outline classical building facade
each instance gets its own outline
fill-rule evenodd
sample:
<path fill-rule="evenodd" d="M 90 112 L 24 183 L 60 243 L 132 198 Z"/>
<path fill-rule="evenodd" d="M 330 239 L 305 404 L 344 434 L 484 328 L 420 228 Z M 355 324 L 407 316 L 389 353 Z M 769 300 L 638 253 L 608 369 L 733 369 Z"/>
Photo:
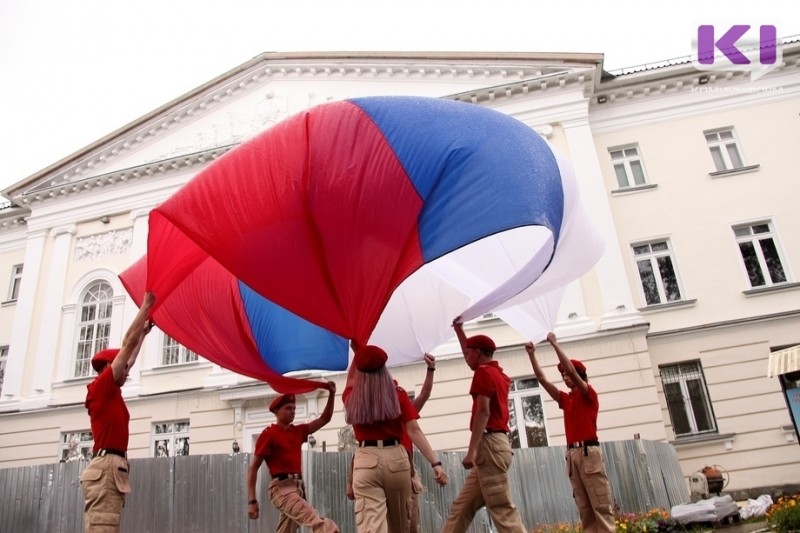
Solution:
<path fill-rule="evenodd" d="M 149 212 L 210 163 L 248 137 L 309 106 L 356 96 L 411 95 L 452 99 L 489 107 L 517 118 L 547 138 L 574 166 L 584 202 L 607 245 L 597 266 L 567 288 L 555 330 L 568 354 L 587 363 L 590 381 L 600 394 L 599 437 L 604 440 L 646 439 L 673 443 L 686 476 L 708 465 L 722 465 L 729 477 L 728 490 L 757 492 L 798 482 L 800 448 L 781 384 L 797 388 L 796 374 L 767 378 L 769 353 L 800 342 L 800 289 L 795 265 L 800 264 L 797 172 L 793 156 L 800 125 L 800 45 L 784 44 L 781 67 L 754 81 L 747 72 L 700 72 L 688 61 L 615 74 L 604 72 L 600 54 L 410 54 L 390 53 L 262 54 L 3 191 L 10 204 L 0 210 L 0 277 L 9 287 L 0 310 L 0 468 L 78 459 L 91 451 L 92 438 L 83 401 L 92 372 L 86 360 L 99 342 L 117 346 L 136 309 L 117 275 L 145 253 Z M 252 451 L 255 437 L 272 418 L 266 407 L 275 394 L 268 386 L 214 365 L 157 331 L 150 335 L 123 391 L 131 413 L 130 457 Z M 512 379 L 513 441 L 519 447 L 565 444 L 561 412 L 536 383 L 523 347 L 526 339 L 491 314 L 467 325 L 470 331 L 491 334 L 500 347 L 496 356 Z M 420 423 L 436 449 L 466 449 L 470 401 L 466 400 L 471 375 L 453 340 L 439 347 L 436 383 Z M 347 434 L 340 402 L 331 424 L 314 436 L 315 448 L 336 451 Z M 424 364 L 394 368 L 394 375 L 407 390 L 417 390 L 425 377 Z M 319 414 L 324 395 L 312 392 L 298 400 L 298 421 Z M 546 372 L 556 379 L 555 356 L 546 343 L 539 347 Z M 335 380 L 342 391 L 343 373 L 310 373 L 310 377 Z"/>

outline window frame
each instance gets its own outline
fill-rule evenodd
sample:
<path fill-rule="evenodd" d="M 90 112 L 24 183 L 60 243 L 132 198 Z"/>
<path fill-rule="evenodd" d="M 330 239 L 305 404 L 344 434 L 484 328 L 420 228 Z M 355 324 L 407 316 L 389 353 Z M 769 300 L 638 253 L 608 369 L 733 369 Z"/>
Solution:
<path fill-rule="evenodd" d="M 788 266 L 783 254 L 778 233 L 771 219 L 755 220 L 731 225 L 735 245 L 745 279 L 748 285 L 748 290 L 783 286 L 791 283 L 792 279 L 788 270 Z M 784 280 L 776 282 L 772 280 L 772 273 L 767 260 L 764 256 L 763 241 L 771 240 Z M 748 263 L 741 246 L 746 243 L 752 243 L 755 256 L 760 275 L 764 283 L 760 285 L 754 285 L 752 276 L 748 267 Z M 768 232 L 755 232 L 754 227 L 767 225 Z M 741 235 L 740 231 L 745 229 L 749 230 L 749 235 Z"/>
<path fill-rule="evenodd" d="M 159 366 L 164 367 L 170 367 L 198 362 L 199 358 L 198 354 L 192 351 L 164 332 L 162 336 L 160 351 Z M 177 362 L 167 362 L 167 350 L 177 350 Z"/>
<path fill-rule="evenodd" d="M 646 307 L 651 307 L 674 304 L 687 301 L 686 292 L 680 276 L 674 248 L 670 239 L 665 237 L 663 238 L 655 238 L 637 241 L 630 244 L 630 249 L 633 259 L 633 266 L 639 281 L 640 292 Z M 639 263 L 646 260 L 649 262 L 655 283 L 656 291 L 660 301 L 654 302 L 647 301 L 649 297 L 642 274 Z M 670 299 L 667 290 L 659 259 L 668 256 L 674 278 L 674 282 L 678 293 L 678 299 Z M 666 245 L 666 250 L 653 250 L 653 245 L 662 244 Z M 637 249 L 645 246 L 649 247 L 649 253 L 638 253 Z"/>
<path fill-rule="evenodd" d="M 658 367 L 664 397 L 673 433 L 676 439 L 689 439 L 719 433 L 719 429 L 710 395 L 701 360 L 693 360 L 667 364 Z M 677 407 L 676 402 L 672 402 L 667 391 L 667 384 L 679 383 L 681 395 L 681 402 L 684 408 L 682 412 L 675 412 L 672 408 Z M 689 381 L 696 380 L 701 387 L 699 391 L 703 396 L 699 398 L 701 405 L 695 406 Z M 705 407 L 705 413 L 700 413 L 708 417 L 708 423 L 712 426 L 707 429 L 699 429 L 699 414 L 694 410 L 700 407 Z M 688 424 L 689 431 L 678 433 L 677 426 L 684 423 Z M 674 376 L 665 377 L 666 371 L 677 370 Z M 682 413 L 685 417 L 685 421 L 675 421 Z M 690 371 L 683 371 L 684 367 L 694 366 Z"/>
<path fill-rule="evenodd" d="M 93 436 L 90 429 L 84 429 L 82 430 L 61 432 L 59 440 L 59 449 L 58 458 L 59 462 L 69 462 L 77 460 L 91 461 L 92 457 L 94 442 Z M 77 456 L 69 457 L 70 446 L 69 438 L 73 436 L 78 436 L 78 448 L 81 453 Z"/>
<path fill-rule="evenodd" d="M 747 164 L 739 141 L 733 126 L 729 126 L 702 131 L 712 159 L 716 173 L 723 172 L 731 172 L 746 168 Z M 732 146 L 735 150 L 739 165 L 732 161 L 730 151 Z M 730 138 L 723 138 L 723 133 L 730 133 Z M 708 136 L 717 136 L 717 139 L 711 140 Z M 715 150 L 717 151 L 718 157 L 715 157 Z"/>
<path fill-rule="evenodd" d="M 509 405 L 509 425 L 511 430 L 509 437 L 512 443 L 512 448 L 527 448 L 544 446 L 548 446 L 550 433 L 549 434 L 546 414 L 544 409 L 545 401 L 545 391 L 538 380 L 533 376 L 528 376 L 512 380 L 511 388 L 508 399 Z M 528 440 L 527 432 L 519 430 L 525 426 L 524 413 L 524 399 L 533 397 L 538 398 L 542 418 L 541 420 L 544 442 L 540 444 L 531 444 Z M 520 388 L 521 383 L 534 381 L 536 386 Z M 517 415 L 519 412 L 522 416 Z M 515 421 L 514 425 L 511 421 Z"/>
<path fill-rule="evenodd" d="M 5 373 L 7 366 L 8 361 L 8 357 L 10 350 L 10 345 L 0 345 L 0 396 L 2 395 L 2 391 L 4 382 Z"/>
<path fill-rule="evenodd" d="M 650 183 L 646 169 L 643 162 L 643 158 L 638 143 L 609 147 L 608 152 L 613 171 L 617 182 L 618 190 L 628 190 L 643 187 L 647 187 Z M 636 183 L 636 172 L 630 163 L 637 162 L 641 173 L 642 183 Z M 623 185 L 620 181 L 620 176 L 618 171 L 618 167 L 622 168 L 627 184 Z M 621 153 L 619 158 L 614 157 L 614 153 Z M 631 150 L 636 152 L 633 154 L 626 154 Z"/>
<path fill-rule="evenodd" d="M 91 359 L 93 355 L 109 346 L 113 318 L 114 296 L 114 289 L 111 283 L 101 278 L 92 282 L 82 291 L 77 308 L 78 315 L 76 340 L 73 353 L 74 361 L 71 372 L 71 378 L 85 378 L 92 376 Z M 94 308 L 94 317 L 86 320 L 83 319 L 87 307 Z M 97 293 L 104 292 L 104 299 L 91 296 L 93 291 Z M 94 301 L 90 301 L 93 297 Z"/>
<path fill-rule="evenodd" d="M 14 302 L 18 300 L 22 279 L 24 263 L 12 265 L 7 302 Z"/>
<path fill-rule="evenodd" d="M 189 419 L 178 419 L 158 422 L 154 422 L 151 426 L 151 445 L 150 449 L 151 457 L 172 457 L 189 455 L 190 451 L 190 423 Z M 165 451 L 167 455 L 158 455 L 157 451 L 159 443 L 166 440 Z M 185 445 L 186 453 L 176 454 L 178 443 L 182 438 Z M 171 428 L 167 431 L 159 432 L 157 427 L 162 425 Z M 185 424 L 185 428 L 177 430 L 175 426 Z M 183 445 L 181 445 L 181 450 L 183 449 Z"/>

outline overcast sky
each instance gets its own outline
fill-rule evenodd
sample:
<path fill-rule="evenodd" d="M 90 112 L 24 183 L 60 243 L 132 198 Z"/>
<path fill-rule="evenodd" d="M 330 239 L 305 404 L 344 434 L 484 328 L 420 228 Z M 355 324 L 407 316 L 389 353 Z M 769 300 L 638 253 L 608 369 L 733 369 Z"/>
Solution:
<path fill-rule="evenodd" d="M 800 18 L 796 0 L 695 0 L 651 1 L 515 0 L 405 0 L 396 3 L 379 0 L 222 0 L 142 0 L 122 2 L 115 0 L 0 0 L 0 190 L 8 187 L 171 100 L 263 52 L 316 51 L 424 51 L 575 52 L 604 53 L 606 70 L 691 55 L 698 25 L 774 24 L 780 37 L 800 35 Z"/>

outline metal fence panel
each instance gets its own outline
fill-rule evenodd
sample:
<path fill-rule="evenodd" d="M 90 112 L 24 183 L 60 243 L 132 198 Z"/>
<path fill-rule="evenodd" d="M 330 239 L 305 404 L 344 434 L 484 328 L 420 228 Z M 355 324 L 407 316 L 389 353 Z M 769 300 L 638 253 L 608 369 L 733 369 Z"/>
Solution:
<path fill-rule="evenodd" d="M 132 492 L 127 499 L 122 522 L 123 533 L 214 533 L 227 532 L 268 533 L 276 530 L 278 513 L 269 503 L 265 490 L 269 480 L 260 474 L 258 487 L 261 515 L 258 521 L 248 520 L 246 478 L 250 458 L 249 454 L 219 454 L 130 460 Z M 72 533 L 82 530 L 83 497 L 78 479 L 87 463 L 80 461 L 0 470 L 0 531 L 19 533 Z M 601 443 L 616 504 L 621 512 L 642 512 L 655 508 L 667 509 L 689 500 L 689 493 L 673 447 L 667 443 L 635 440 Z M 509 477 L 513 497 L 529 529 L 544 525 L 577 522 L 578 517 L 565 467 L 565 447 L 516 449 Z M 355 532 L 353 505 L 346 497 L 346 483 L 352 452 L 324 452 L 304 451 L 304 469 L 308 499 L 322 514 L 334 520 L 345 533 Z M 449 486 L 442 488 L 436 486 L 432 470 L 418 451 L 414 457 L 425 490 L 420 496 L 420 530 L 425 533 L 440 531 L 467 472 L 461 467 L 462 452 L 440 452 L 439 456 L 450 477 Z M 494 532 L 488 513 L 483 509 L 476 516 L 468 533 Z"/>

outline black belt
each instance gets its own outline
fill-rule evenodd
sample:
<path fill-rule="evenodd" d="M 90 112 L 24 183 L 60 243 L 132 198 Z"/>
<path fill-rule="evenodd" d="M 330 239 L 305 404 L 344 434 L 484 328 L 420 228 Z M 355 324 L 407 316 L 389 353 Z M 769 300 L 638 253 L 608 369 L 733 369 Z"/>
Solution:
<path fill-rule="evenodd" d="M 500 429 L 498 430 L 488 429 L 488 428 L 484 430 L 484 434 L 488 434 L 499 433 L 507 434 L 508 432 L 505 430 Z"/>
<path fill-rule="evenodd" d="M 105 448 L 106 449 L 101 449 L 93 453 L 92 457 L 102 457 L 106 455 L 113 455 L 121 457 L 126 459 L 126 452 L 117 449 Z"/>
<path fill-rule="evenodd" d="M 298 480 L 302 479 L 302 475 L 298 473 L 297 474 L 293 473 L 284 473 L 286 474 L 281 474 L 273 475 L 271 479 L 280 481 L 291 478 L 294 479 L 298 479 Z"/>
<path fill-rule="evenodd" d="M 359 442 L 359 447 L 387 447 L 394 446 L 400 444 L 399 439 L 386 439 L 382 440 L 364 440 Z"/>
<path fill-rule="evenodd" d="M 570 449 L 583 448 L 584 456 L 588 456 L 588 447 L 596 446 L 600 445 L 599 441 L 595 440 L 590 440 L 586 441 L 580 441 L 573 443 L 569 443 L 566 448 Z"/>

